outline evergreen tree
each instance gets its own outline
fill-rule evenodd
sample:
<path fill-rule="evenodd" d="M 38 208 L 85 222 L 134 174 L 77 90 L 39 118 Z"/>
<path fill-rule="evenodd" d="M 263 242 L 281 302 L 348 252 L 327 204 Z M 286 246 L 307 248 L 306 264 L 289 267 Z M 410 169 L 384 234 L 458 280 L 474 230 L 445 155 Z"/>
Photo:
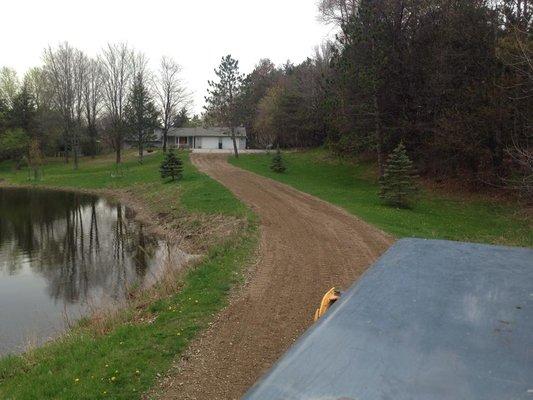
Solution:
<path fill-rule="evenodd" d="M 37 112 L 35 101 L 27 85 L 23 85 L 19 93 L 15 95 L 12 101 L 12 106 L 7 115 L 9 121 L 8 121 L 12 129 L 20 128 L 24 130 L 28 135 L 32 136 L 33 132 L 35 129 L 35 123 Z"/>
<path fill-rule="evenodd" d="M 285 172 L 286 168 L 285 164 L 280 150 L 278 146 L 276 153 L 273 158 L 272 161 L 270 168 L 273 171 L 277 173 L 281 173 Z"/>
<path fill-rule="evenodd" d="M 154 129 L 158 124 L 158 116 L 159 116 L 143 75 L 140 72 L 135 78 L 128 99 L 128 103 L 125 108 L 125 112 L 127 124 L 130 130 L 129 136 L 137 145 L 139 157 L 139 162 L 143 163 L 143 156 L 145 145 L 154 139 Z"/>
<path fill-rule="evenodd" d="M 29 142 L 30 138 L 24 130 L 20 128 L 9 129 L 0 134 L 0 160 L 10 158 L 15 162 L 16 168 L 17 170 L 21 168 L 23 160 L 27 154 Z"/>
<path fill-rule="evenodd" d="M 160 174 L 163 179 L 170 178 L 172 181 L 181 179 L 183 174 L 183 163 L 181 159 L 176 154 L 172 149 L 165 154 L 165 158 L 162 163 L 160 167 Z"/>
<path fill-rule="evenodd" d="M 180 128 L 188 126 L 189 121 L 190 121 L 188 109 L 186 107 L 182 107 L 175 117 L 174 118 L 172 122 L 172 127 L 176 128 Z"/>
<path fill-rule="evenodd" d="M 388 159 L 384 174 L 380 181 L 381 190 L 380 197 L 389 205 L 398 207 L 407 208 L 413 205 L 418 189 L 415 182 L 416 176 L 413 169 L 413 165 L 407 154 L 406 150 L 402 142 L 394 150 Z"/>
<path fill-rule="evenodd" d="M 230 54 L 222 58 L 219 68 L 214 71 L 218 79 L 215 81 L 209 81 L 208 96 L 205 98 L 206 104 L 205 108 L 209 118 L 215 122 L 224 126 L 230 128 L 230 135 L 232 139 L 234 149 L 235 157 L 238 157 L 238 149 L 236 139 L 236 129 L 240 124 L 241 116 L 238 107 L 238 99 L 242 88 L 243 77 L 239 71 L 238 61 L 232 58 Z"/>

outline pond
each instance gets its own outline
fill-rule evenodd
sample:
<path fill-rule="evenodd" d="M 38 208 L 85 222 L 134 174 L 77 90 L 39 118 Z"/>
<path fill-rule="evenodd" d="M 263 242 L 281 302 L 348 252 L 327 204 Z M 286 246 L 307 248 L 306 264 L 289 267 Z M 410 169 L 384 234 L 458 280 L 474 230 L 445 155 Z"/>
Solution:
<path fill-rule="evenodd" d="M 134 219 L 133 212 L 124 206 L 93 195 L 59 191 L 7 188 L 0 188 L 0 355 L 21 352 L 31 345 L 38 345 L 65 330 L 69 324 L 96 308 L 123 303 L 132 287 L 147 286 L 156 281 L 169 265 L 183 264 L 189 259 L 187 255 L 148 234 L 146 227 Z"/>

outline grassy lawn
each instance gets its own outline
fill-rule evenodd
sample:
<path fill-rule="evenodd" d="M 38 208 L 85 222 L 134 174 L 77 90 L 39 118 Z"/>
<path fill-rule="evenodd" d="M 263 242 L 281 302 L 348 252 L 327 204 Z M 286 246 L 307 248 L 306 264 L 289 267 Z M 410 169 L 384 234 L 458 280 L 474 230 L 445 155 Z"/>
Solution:
<path fill-rule="evenodd" d="M 189 161 L 187 153 L 180 153 L 184 163 L 184 175 L 179 184 L 170 184 L 162 182 L 159 175 L 159 167 L 164 155 L 160 152 L 145 156 L 144 163 L 140 165 L 134 152 L 127 152 L 124 156 L 124 161 L 120 170 L 122 177 L 113 177 L 116 173 L 114 165 L 114 155 L 110 155 L 99 157 L 93 160 L 89 158 L 82 160 L 78 170 L 74 170 L 71 164 L 66 165 L 61 159 L 49 160 L 43 170 L 43 178 L 35 186 L 42 186 L 81 189 L 124 189 L 136 191 L 139 196 L 155 194 L 159 197 L 164 197 L 170 201 L 167 211 L 176 210 L 188 212 L 195 212 L 243 216 L 246 211 L 246 207 L 236 199 L 229 191 L 206 175 L 198 172 Z M 0 163 L 0 180 L 5 179 L 8 183 L 25 185 L 29 184 L 27 170 L 15 171 L 11 163 Z"/>
<path fill-rule="evenodd" d="M 423 191 L 420 202 L 411 210 L 391 208 L 382 204 L 378 197 L 378 185 L 374 174 L 372 165 L 350 161 L 345 161 L 331 157 L 323 150 L 283 154 L 288 168 L 286 173 L 277 174 L 269 170 L 272 155 L 259 154 L 242 156 L 237 159 L 231 157 L 230 162 L 240 167 L 282 182 L 332 203 L 398 237 L 412 237 L 433 238 L 523 246 L 533 246 L 533 231 L 531 225 L 531 220 L 527 220 L 521 210 L 514 205 L 477 198 L 473 196 L 445 195 L 427 190 Z"/>
<path fill-rule="evenodd" d="M 185 160 L 184 179 L 179 183 L 162 183 L 158 175 L 158 167 L 163 154 L 149 155 L 141 167 L 130 153 L 124 165 L 123 177 L 112 178 L 113 164 L 112 157 L 105 157 L 94 160 L 83 160 L 78 171 L 73 171 L 71 166 L 58 161 L 46 164 L 42 185 L 58 187 L 93 189 L 124 189 L 135 194 L 156 212 L 165 211 L 178 217 L 186 215 L 221 215 L 242 220 L 242 227 L 228 238 L 211 246 L 202 262 L 187 272 L 180 283 L 180 290 L 153 300 L 140 311 L 136 308 L 122 310 L 119 323 L 112 324 L 105 334 L 97 332 L 89 322 L 83 321 L 68 334 L 54 342 L 20 356 L 12 356 L 0 360 L 0 400 L 25 399 L 139 399 L 143 393 L 152 387 L 159 374 L 165 373 L 176 358 L 186 347 L 188 343 L 226 303 L 228 292 L 234 283 L 241 281 L 243 268 L 249 261 L 256 244 L 256 226 L 253 216 L 227 189 L 198 171 L 189 163 L 186 153 L 181 155 Z M 27 184 L 27 171 L 14 172 L 9 164 L 0 164 L 0 178 L 11 184 Z"/>

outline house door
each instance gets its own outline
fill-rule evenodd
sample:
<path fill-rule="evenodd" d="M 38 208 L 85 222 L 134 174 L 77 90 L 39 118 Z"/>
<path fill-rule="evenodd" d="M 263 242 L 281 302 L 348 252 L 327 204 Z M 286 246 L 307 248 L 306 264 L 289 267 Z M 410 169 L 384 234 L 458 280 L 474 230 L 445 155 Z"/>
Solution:
<path fill-rule="evenodd" d="M 178 147 L 181 148 L 183 148 L 187 147 L 187 137 L 179 137 Z"/>
<path fill-rule="evenodd" d="M 223 139 L 221 138 L 219 138 L 218 147 L 218 149 L 223 149 Z"/>

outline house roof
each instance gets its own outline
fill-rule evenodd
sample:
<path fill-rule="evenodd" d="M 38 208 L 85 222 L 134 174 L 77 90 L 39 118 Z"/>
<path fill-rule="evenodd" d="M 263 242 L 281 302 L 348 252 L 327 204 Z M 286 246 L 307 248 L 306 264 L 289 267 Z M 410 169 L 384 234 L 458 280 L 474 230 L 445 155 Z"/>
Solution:
<path fill-rule="evenodd" d="M 208 136 L 212 137 L 229 136 L 231 132 L 231 129 L 226 127 L 195 127 L 193 128 L 170 128 L 168 132 L 168 136 L 174 136 L 178 137 L 183 136 L 204 136 L 202 137 Z M 235 128 L 235 133 L 236 137 L 246 137 L 246 129 L 242 127 Z"/>

